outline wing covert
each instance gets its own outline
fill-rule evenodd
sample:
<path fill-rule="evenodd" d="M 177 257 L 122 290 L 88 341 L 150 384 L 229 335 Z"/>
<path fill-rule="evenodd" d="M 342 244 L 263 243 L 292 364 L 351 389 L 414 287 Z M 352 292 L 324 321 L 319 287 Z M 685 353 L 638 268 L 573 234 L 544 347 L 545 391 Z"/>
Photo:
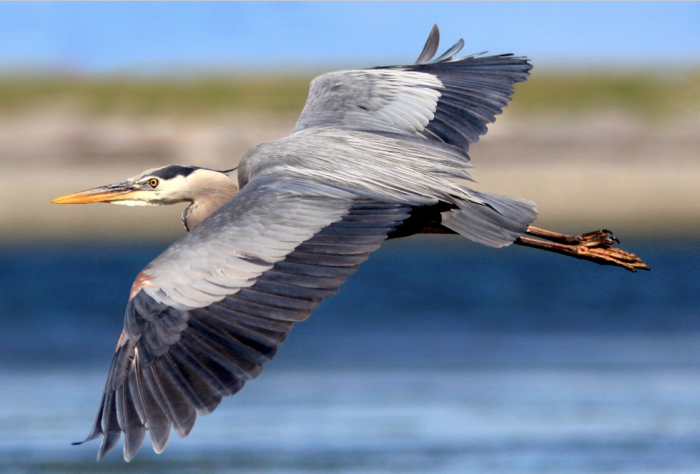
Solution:
<path fill-rule="evenodd" d="M 147 266 L 142 275 L 143 285 L 136 289 L 127 307 L 124 330 L 114 356 L 95 425 L 86 441 L 103 436 L 98 460 L 115 447 L 121 434 L 125 433 L 124 456 L 127 461 L 135 457 L 148 430 L 155 452 L 163 452 L 172 427 L 181 438 L 188 435 L 198 415 L 210 414 L 225 396 L 234 394 L 261 372 L 263 364 L 273 357 L 295 322 L 304 321 L 323 299 L 333 295 L 344 281 L 409 214 L 410 205 L 375 201 L 329 186 L 295 180 L 274 180 L 254 179 L 236 197 Z M 260 241 L 255 245 L 247 241 L 242 224 L 254 218 L 245 209 L 254 204 L 267 220 L 250 223 L 257 230 L 247 238 Z M 207 268 L 203 256 L 210 245 L 218 245 L 218 252 Z M 229 290 L 224 294 L 198 285 L 198 279 Z M 221 269 L 237 263 L 239 258 L 245 265 L 230 267 L 239 272 L 232 277 Z M 281 237 L 291 225 L 296 231 L 292 237 Z M 296 216 L 293 201 L 305 204 Z"/>

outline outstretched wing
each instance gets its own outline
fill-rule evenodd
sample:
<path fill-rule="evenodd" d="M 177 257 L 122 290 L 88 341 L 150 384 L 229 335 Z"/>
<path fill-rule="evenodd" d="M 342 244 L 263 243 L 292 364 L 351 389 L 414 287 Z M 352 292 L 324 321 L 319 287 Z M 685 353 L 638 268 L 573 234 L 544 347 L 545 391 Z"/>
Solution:
<path fill-rule="evenodd" d="M 259 178 L 250 181 L 240 193 L 191 232 L 180 239 L 144 269 L 136 279 L 127 309 L 124 329 L 115 353 L 95 424 L 86 441 L 103 435 L 98 460 L 116 446 L 121 434 L 125 432 L 124 457 L 129 461 L 137 453 L 148 430 L 156 453 L 164 450 L 172 426 L 180 437 L 188 436 L 197 416 L 211 413 L 225 396 L 234 394 L 261 372 L 263 364 L 272 358 L 295 322 L 305 320 L 324 298 L 332 296 L 344 281 L 409 214 L 410 205 L 375 201 L 332 186 L 296 179 Z"/>
<path fill-rule="evenodd" d="M 307 101 L 294 132 L 317 127 L 343 128 L 367 131 L 400 133 L 439 141 L 455 146 L 466 153 L 471 144 L 487 131 L 486 124 L 493 122 L 510 100 L 514 84 L 527 80 L 531 66 L 526 58 L 503 55 L 479 57 L 475 55 L 452 60 L 465 43 L 461 40 L 440 57 L 429 62 L 437 50 L 439 31 L 435 25 L 418 60 L 414 65 L 334 72 L 320 76 L 312 81 Z"/>

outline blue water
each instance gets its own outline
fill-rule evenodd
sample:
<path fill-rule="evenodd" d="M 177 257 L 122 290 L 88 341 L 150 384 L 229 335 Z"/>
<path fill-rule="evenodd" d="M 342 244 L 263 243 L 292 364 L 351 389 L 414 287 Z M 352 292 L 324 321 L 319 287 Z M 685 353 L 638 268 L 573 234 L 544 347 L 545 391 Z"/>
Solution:
<path fill-rule="evenodd" d="M 655 272 L 634 274 L 524 248 L 488 249 L 451 238 L 429 238 L 387 244 L 305 323 L 297 325 L 263 374 L 207 417 L 200 418 L 187 440 L 174 436 L 163 455 L 155 455 L 147 444 L 131 464 L 122 462 L 118 447 L 103 463 L 95 464 L 96 442 L 73 448 L 69 443 L 84 438 L 92 425 L 114 346 L 121 329 L 124 304 L 134 275 L 167 245 L 43 246 L 0 248 L 0 382 L 0 472 L 62 473 L 75 472 L 339 473 L 410 472 L 424 473 L 505 472 L 532 473 L 700 473 L 700 252 L 698 242 L 625 242 L 625 248 L 644 256 Z"/>

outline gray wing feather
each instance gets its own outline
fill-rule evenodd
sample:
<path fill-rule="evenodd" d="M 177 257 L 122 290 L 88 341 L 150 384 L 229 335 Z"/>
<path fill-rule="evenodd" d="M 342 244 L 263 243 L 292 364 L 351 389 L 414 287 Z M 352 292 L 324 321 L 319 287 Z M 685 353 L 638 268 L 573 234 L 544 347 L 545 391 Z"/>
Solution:
<path fill-rule="evenodd" d="M 436 53 L 439 46 L 440 34 L 438 26 L 434 24 L 430 32 L 423 49 L 418 58 L 414 64 L 424 64 L 431 60 Z"/>
<path fill-rule="evenodd" d="M 409 214 L 410 204 L 380 202 L 337 188 L 294 180 L 256 179 L 219 211 L 170 248 L 146 268 L 148 286 L 138 287 L 127 308 L 123 335 L 114 357 L 96 421 L 88 440 L 104 435 L 97 458 L 101 458 L 116 446 L 121 433 L 125 432 L 124 458 L 130 461 L 140 448 L 146 429 L 150 433 L 155 452 L 161 452 L 167 443 L 171 427 L 182 437 L 187 436 L 199 415 L 211 413 L 225 396 L 234 394 L 261 372 L 263 364 L 272 358 L 295 322 L 305 320 L 322 300 L 336 293 L 339 286 Z M 188 293 L 184 288 L 197 280 L 190 275 L 193 268 L 202 274 L 222 275 L 215 270 L 235 263 L 242 257 L 248 265 L 244 270 L 249 279 L 237 278 L 243 284 L 222 297 L 199 289 Z M 201 261 L 193 266 L 186 256 L 201 256 L 213 239 L 223 243 L 205 269 Z M 258 252 L 241 256 L 240 247 L 258 237 L 270 239 L 274 252 L 255 247 Z M 188 307 L 181 298 L 173 306 L 167 302 L 179 297 L 170 293 L 170 289 L 178 289 L 196 299 L 196 304 Z M 305 230 L 291 237 L 279 231 L 293 225 Z M 246 221 L 258 232 L 247 236 L 239 232 Z M 294 200 L 302 210 L 297 221 L 294 215 Z M 233 259 L 224 258 L 225 245 L 229 245 Z M 246 210 L 253 204 L 259 209 L 255 216 Z M 224 285 L 234 285 L 225 276 Z M 290 239 L 294 244 L 288 251 Z M 280 256 L 280 249 L 288 252 Z"/>
<path fill-rule="evenodd" d="M 526 58 L 503 55 L 480 57 L 474 55 L 458 59 L 452 59 L 465 45 L 461 39 L 455 45 L 438 58 L 429 62 L 437 49 L 440 34 L 435 26 L 416 64 L 409 66 L 397 66 L 360 70 L 341 71 L 322 75 L 312 81 L 307 102 L 293 132 L 297 133 L 307 129 L 327 127 L 380 132 L 390 132 L 421 137 L 446 143 L 467 152 L 470 144 L 474 143 L 487 131 L 486 124 L 493 122 L 510 100 L 514 84 L 527 80 L 531 66 Z"/>
<path fill-rule="evenodd" d="M 352 194 L 326 185 L 291 179 L 258 179 L 255 184 L 246 186 L 240 193 L 191 232 L 180 239 L 144 269 L 143 274 L 148 282 L 142 289 L 156 301 L 178 309 L 203 307 L 254 284 L 257 277 L 283 258 L 302 242 L 309 239 L 322 228 L 341 218 L 350 205 Z"/>
<path fill-rule="evenodd" d="M 440 56 L 430 63 L 437 63 L 445 61 L 449 61 L 452 60 L 453 56 L 463 49 L 465 43 L 463 39 L 459 39 L 457 43 Z"/>
<path fill-rule="evenodd" d="M 121 387 L 116 390 L 116 401 L 118 420 L 121 431 L 125 433 L 124 452 L 125 459 L 129 461 L 133 458 L 141 445 L 145 436 L 146 429 L 140 418 L 139 413 L 134 400 L 131 395 L 130 379 L 126 379 Z"/>
<path fill-rule="evenodd" d="M 138 412 L 138 407 L 142 407 L 143 413 L 139 412 L 139 416 L 145 429 L 149 431 L 150 436 L 153 448 L 156 453 L 161 453 L 165 448 L 169 439 L 172 423 L 158 403 L 155 397 L 149 389 L 143 377 L 141 367 L 141 362 L 137 356 L 131 366 L 128 377 L 129 384 L 131 389 L 130 394 Z M 128 453 L 124 452 L 125 459 L 134 457 L 141 445 L 135 447 L 135 450 Z M 98 455 L 98 459 L 110 452 L 101 449 Z M 134 450 L 134 445 L 129 447 Z"/>
<path fill-rule="evenodd" d="M 248 177 L 294 177 L 314 180 L 357 192 L 378 200 L 401 201 L 414 205 L 434 204 L 440 199 L 451 203 L 453 195 L 468 199 L 464 189 L 454 184 L 452 178 L 472 179 L 467 170 L 471 167 L 468 157 L 459 149 L 442 143 L 390 132 L 374 132 L 321 128 L 304 131 L 277 141 L 262 144 L 249 151 L 243 159 L 239 171 L 239 181 L 245 190 Z"/>

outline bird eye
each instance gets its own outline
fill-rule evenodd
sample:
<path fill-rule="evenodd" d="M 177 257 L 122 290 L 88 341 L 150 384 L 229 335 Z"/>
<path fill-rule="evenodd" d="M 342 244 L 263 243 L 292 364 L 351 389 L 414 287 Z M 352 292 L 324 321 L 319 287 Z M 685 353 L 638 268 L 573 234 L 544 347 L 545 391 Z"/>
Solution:
<path fill-rule="evenodd" d="M 148 182 L 149 184 L 152 188 L 156 188 L 157 187 L 159 183 L 158 179 L 154 178 L 150 178 Z"/>

